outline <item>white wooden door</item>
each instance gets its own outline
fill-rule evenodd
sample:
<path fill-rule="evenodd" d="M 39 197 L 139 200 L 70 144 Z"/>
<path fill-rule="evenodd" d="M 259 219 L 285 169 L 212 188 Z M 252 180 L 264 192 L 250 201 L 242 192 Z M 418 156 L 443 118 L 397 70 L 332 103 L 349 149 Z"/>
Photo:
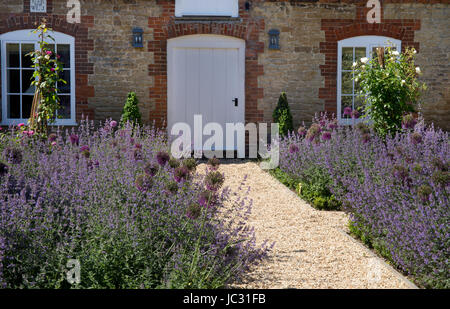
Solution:
<path fill-rule="evenodd" d="M 226 145 L 226 123 L 245 123 L 245 41 L 230 37 L 214 35 L 192 35 L 169 40 L 168 45 L 168 128 L 170 132 L 173 125 L 178 122 L 188 123 L 192 131 L 192 137 L 194 137 L 194 115 L 202 115 L 203 128 L 207 123 L 215 122 L 220 124 L 223 130 L 224 138 L 223 149 L 216 148 L 212 150 L 236 150 L 236 145 Z M 203 141 L 208 138 L 204 136 Z"/>

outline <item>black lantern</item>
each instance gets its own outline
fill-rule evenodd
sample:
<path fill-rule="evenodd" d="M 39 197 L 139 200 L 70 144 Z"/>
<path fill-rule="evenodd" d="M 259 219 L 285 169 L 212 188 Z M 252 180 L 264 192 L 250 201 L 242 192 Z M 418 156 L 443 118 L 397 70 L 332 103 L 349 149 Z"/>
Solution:
<path fill-rule="evenodd" d="M 280 48 L 279 41 L 279 37 L 280 31 L 277 29 L 272 29 L 268 32 L 269 36 L 269 49 L 279 50 Z"/>
<path fill-rule="evenodd" d="M 142 48 L 143 46 L 143 30 L 144 29 L 135 27 L 132 31 L 133 33 L 133 39 L 132 46 L 136 48 Z"/>

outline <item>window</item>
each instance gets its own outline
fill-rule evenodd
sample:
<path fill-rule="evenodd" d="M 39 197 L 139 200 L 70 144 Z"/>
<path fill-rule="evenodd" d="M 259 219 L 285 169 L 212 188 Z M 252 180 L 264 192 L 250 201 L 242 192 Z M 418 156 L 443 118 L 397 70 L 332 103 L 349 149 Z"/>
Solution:
<path fill-rule="evenodd" d="M 353 124 L 353 119 L 349 116 L 344 114 L 344 109 L 349 106 L 353 110 L 357 109 L 362 104 L 361 100 L 358 96 L 359 91 L 358 84 L 353 80 L 354 72 L 352 67 L 353 63 L 358 61 L 364 57 L 371 59 L 373 55 L 376 55 L 376 48 L 391 46 L 397 50 L 401 50 L 401 41 L 390 38 L 379 36 L 361 36 L 347 39 L 338 42 L 338 59 L 337 92 L 337 105 L 338 119 L 341 124 Z M 360 121 L 356 118 L 356 122 Z"/>
<path fill-rule="evenodd" d="M 38 39 L 38 35 L 30 32 L 33 30 L 19 30 L 0 35 L 1 49 L 2 99 L 2 125 L 16 124 L 22 122 L 26 123 L 30 115 L 31 107 L 35 89 L 31 84 L 34 68 L 32 68 L 32 62 L 30 57 L 26 55 L 30 52 L 39 48 Z M 57 89 L 61 107 L 57 112 L 56 125 L 75 125 L 75 91 L 74 38 L 64 34 L 55 32 L 51 34 L 57 43 L 49 46 L 56 54 L 60 55 L 60 60 L 63 65 L 63 71 L 60 76 L 67 82 L 57 84 Z"/>
<path fill-rule="evenodd" d="M 238 0 L 176 0 L 175 5 L 175 17 L 192 16 L 223 16 L 238 17 L 238 13 L 239 9 Z"/>

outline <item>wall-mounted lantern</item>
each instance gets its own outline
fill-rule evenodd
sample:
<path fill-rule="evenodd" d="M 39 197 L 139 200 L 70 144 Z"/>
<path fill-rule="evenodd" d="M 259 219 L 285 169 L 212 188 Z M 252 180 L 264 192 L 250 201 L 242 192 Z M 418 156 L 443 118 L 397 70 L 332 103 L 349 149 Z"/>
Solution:
<path fill-rule="evenodd" d="M 251 2 L 247 1 L 245 3 L 245 10 L 248 11 L 250 10 L 250 3 Z"/>
<path fill-rule="evenodd" d="M 133 35 L 133 39 L 132 46 L 136 48 L 142 48 L 143 46 L 143 30 L 144 29 L 135 27 L 132 31 Z"/>
<path fill-rule="evenodd" d="M 268 32 L 269 36 L 269 49 L 278 50 L 280 49 L 279 40 L 280 31 L 277 29 L 272 29 Z"/>

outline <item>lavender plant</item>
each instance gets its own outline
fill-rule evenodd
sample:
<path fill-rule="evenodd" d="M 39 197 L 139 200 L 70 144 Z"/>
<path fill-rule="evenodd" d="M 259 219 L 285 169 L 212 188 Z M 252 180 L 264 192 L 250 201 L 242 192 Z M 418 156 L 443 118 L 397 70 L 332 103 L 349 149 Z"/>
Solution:
<path fill-rule="evenodd" d="M 412 276 L 419 285 L 431 288 L 450 288 L 449 260 L 450 252 L 450 217 L 449 200 L 450 178 L 450 150 L 448 133 L 424 124 L 423 120 L 407 126 L 394 136 L 379 137 L 365 124 L 361 123 L 354 127 L 333 127 L 334 120 L 323 116 L 317 119 L 309 136 L 315 136 L 312 140 L 308 139 L 304 127 L 300 130 L 302 134 L 291 135 L 280 144 L 280 169 L 290 177 L 301 180 L 311 176 L 313 171 L 325 179 L 321 184 L 343 205 L 343 209 L 350 213 L 351 221 L 350 230 L 387 258 L 403 272 Z M 319 130 L 330 130 L 330 136 L 319 140 L 320 135 L 315 133 Z"/>
<path fill-rule="evenodd" d="M 3 136 L 4 149 L 1 155 L 0 176 L 0 286 L 6 288 L 219 288 L 237 278 L 251 265 L 261 260 L 268 250 L 268 245 L 256 245 L 254 233 L 246 224 L 252 204 L 245 196 L 245 184 L 242 189 L 240 201 L 231 200 L 231 192 L 216 181 L 214 191 L 208 189 L 205 178 L 195 173 L 195 161 L 185 162 L 187 166 L 170 168 L 167 139 L 163 133 L 150 127 L 139 128 L 129 124 L 119 129 L 116 121 L 108 121 L 98 129 L 94 129 L 92 122 L 85 121 L 75 130 L 52 134 L 45 140 L 28 137 L 17 143 L 12 132 Z M 70 285 L 66 279 L 66 264 L 69 259 L 78 259 L 81 265 L 81 283 Z M 227 202 L 232 207 L 224 207 Z"/>

